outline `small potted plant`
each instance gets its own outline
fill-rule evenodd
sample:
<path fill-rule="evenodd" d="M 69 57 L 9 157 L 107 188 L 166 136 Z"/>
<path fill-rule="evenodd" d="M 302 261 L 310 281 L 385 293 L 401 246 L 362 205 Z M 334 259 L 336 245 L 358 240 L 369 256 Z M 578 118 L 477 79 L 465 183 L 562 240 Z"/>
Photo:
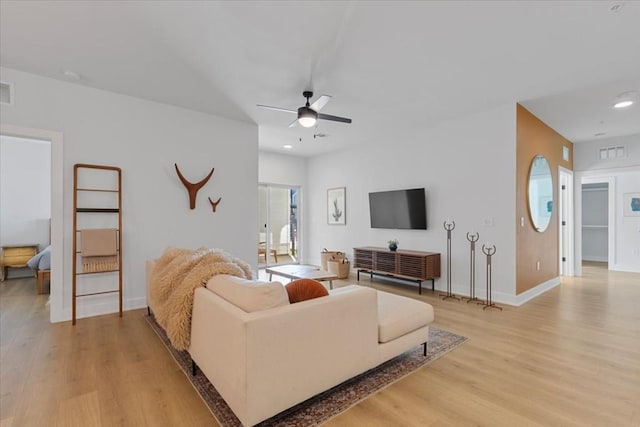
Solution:
<path fill-rule="evenodd" d="M 396 251 L 398 246 L 399 241 L 396 239 L 390 239 L 392 240 L 388 240 L 388 247 L 390 251 Z"/>

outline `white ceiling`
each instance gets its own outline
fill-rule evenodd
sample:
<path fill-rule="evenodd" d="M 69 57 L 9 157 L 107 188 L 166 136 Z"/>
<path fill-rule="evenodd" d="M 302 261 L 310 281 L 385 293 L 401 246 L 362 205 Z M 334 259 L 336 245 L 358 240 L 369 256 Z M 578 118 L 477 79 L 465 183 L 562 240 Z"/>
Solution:
<path fill-rule="evenodd" d="M 64 69 L 81 74 L 80 84 L 259 124 L 261 149 L 283 152 L 282 144 L 292 143 L 290 154 L 310 156 L 359 144 L 393 143 L 401 129 L 427 127 L 451 118 L 500 105 L 520 102 L 571 141 L 595 140 L 594 133 L 606 132 L 606 137 L 640 133 L 640 104 L 618 112 L 610 107 L 617 93 L 640 89 L 640 2 L 578 1 L 554 2 L 398 2 L 295 2 L 291 1 L 225 2 L 109 2 L 85 1 L 29 2 L 1 0 L 0 5 L 0 65 L 65 81 Z M 334 97 L 322 112 L 354 119 L 351 125 L 321 121 L 318 131 L 330 136 L 313 140 L 314 129 L 287 129 L 295 115 L 256 108 L 256 103 L 295 109 L 303 104 L 302 91 L 309 88 Z M 624 5 L 617 14 L 609 11 L 613 4 Z"/>

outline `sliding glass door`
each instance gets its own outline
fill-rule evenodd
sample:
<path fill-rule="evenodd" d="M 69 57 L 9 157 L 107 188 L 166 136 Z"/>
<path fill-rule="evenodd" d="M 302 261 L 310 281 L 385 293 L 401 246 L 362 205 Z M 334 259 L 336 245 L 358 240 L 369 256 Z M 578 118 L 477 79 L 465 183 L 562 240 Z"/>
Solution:
<path fill-rule="evenodd" d="M 273 265 L 297 263 L 299 243 L 298 231 L 299 227 L 298 208 L 299 188 L 283 186 L 262 184 L 259 186 L 258 263 L 260 268 Z"/>

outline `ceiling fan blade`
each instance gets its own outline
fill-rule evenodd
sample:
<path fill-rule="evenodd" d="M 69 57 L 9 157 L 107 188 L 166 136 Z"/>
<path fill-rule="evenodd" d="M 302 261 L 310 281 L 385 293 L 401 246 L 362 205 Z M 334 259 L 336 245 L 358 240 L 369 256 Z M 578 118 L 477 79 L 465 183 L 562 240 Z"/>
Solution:
<path fill-rule="evenodd" d="M 255 106 L 259 107 L 273 110 L 286 112 L 291 113 L 296 113 L 297 115 L 297 110 L 293 110 L 277 107 L 262 105 L 258 104 Z"/>
<path fill-rule="evenodd" d="M 349 118 L 347 118 L 336 116 L 326 114 L 318 113 L 318 118 L 320 119 L 333 121 L 345 123 L 352 123 L 352 120 Z"/>
<path fill-rule="evenodd" d="M 315 101 L 310 105 L 310 108 L 317 112 L 318 112 L 331 100 L 331 96 L 326 95 L 322 95 Z"/>
<path fill-rule="evenodd" d="M 291 128 L 296 127 L 298 124 L 298 120 L 297 118 L 287 127 Z"/>

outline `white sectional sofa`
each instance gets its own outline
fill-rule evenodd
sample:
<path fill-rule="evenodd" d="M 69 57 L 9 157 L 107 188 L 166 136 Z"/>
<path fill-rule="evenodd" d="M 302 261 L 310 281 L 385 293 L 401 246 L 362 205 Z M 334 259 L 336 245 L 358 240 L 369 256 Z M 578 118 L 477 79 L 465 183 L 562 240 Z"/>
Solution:
<path fill-rule="evenodd" d="M 426 352 L 430 324 L 433 320 L 433 309 L 429 304 L 365 287 L 352 285 L 332 290 L 328 296 L 289 305 L 286 289 L 281 283 L 250 281 L 226 275 L 216 275 L 203 287 L 195 289 L 189 352 L 193 361 L 203 372 L 245 426 L 252 426 L 321 392 L 422 344 Z"/>

